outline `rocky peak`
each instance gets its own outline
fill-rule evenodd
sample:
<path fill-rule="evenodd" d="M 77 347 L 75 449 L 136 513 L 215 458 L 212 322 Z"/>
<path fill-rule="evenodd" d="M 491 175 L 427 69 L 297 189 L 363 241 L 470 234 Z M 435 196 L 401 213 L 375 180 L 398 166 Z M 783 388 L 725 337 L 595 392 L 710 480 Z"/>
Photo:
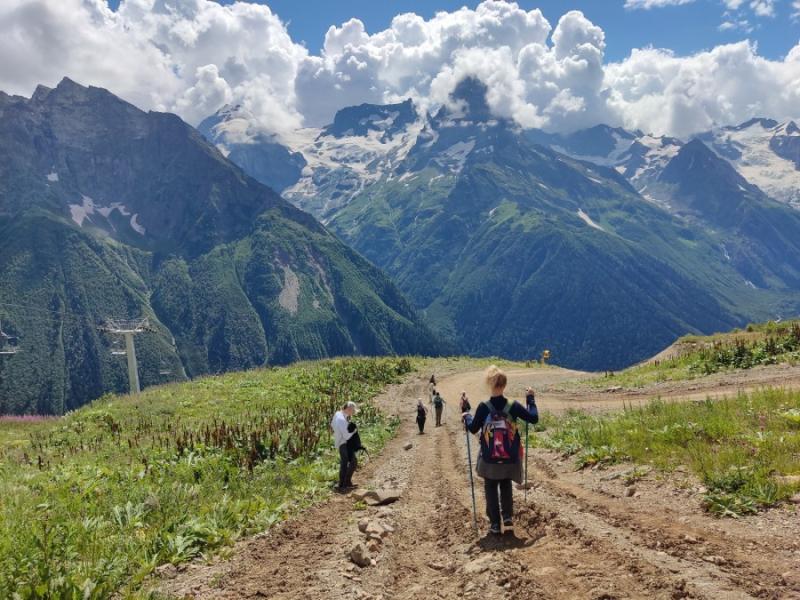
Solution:
<path fill-rule="evenodd" d="M 660 180 L 671 183 L 678 183 L 688 176 L 699 176 L 704 173 L 717 172 L 725 172 L 726 179 L 733 180 L 737 183 L 744 181 L 731 165 L 723 160 L 698 138 L 694 138 L 684 145 L 670 162 L 662 173 Z"/>
<path fill-rule="evenodd" d="M 400 103 L 384 105 L 369 104 L 365 103 L 360 105 L 343 108 L 336 113 L 333 123 L 322 129 L 321 136 L 331 136 L 337 138 L 352 136 L 365 137 L 372 131 L 383 132 L 383 139 L 391 139 L 394 135 L 403 131 L 412 123 L 418 119 L 418 114 L 411 98 Z"/>
<path fill-rule="evenodd" d="M 491 119 L 491 114 L 487 99 L 488 88 L 483 82 L 475 78 L 466 78 L 459 83 L 451 94 L 451 98 L 455 101 L 461 102 L 465 108 L 464 117 L 470 120 L 483 122 Z"/>
<path fill-rule="evenodd" d="M 758 125 L 764 129 L 770 129 L 775 128 L 778 124 L 776 120 L 760 117 L 755 117 L 737 126 L 732 126 L 723 128 L 732 131 L 740 131 L 751 128 L 755 125 Z"/>
<path fill-rule="evenodd" d="M 794 121 L 788 121 L 775 128 L 773 135 L 769 142 L 769 147 L 775 154 L 784 159 L 793 162 L 796 170 L 800 171 L 800 129 Z"/>

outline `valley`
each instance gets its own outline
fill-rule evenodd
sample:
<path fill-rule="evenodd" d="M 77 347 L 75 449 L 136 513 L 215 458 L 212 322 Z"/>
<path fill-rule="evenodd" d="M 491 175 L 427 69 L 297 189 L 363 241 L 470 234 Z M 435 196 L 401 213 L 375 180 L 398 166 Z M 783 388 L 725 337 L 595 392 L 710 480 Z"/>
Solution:
<path fill-rule="evenodd" d="M 790 191 L 798 171 L 788 158 L 799 135 L 794 124 L 759 119 L 681 140 L 601 125 L 563 135 L 519 127 L 513 121 L 495 117 L 489 109 L 485 84 L 467 77 L 452 91 L 449 104 L 425 115 L 408 102 L 388 105 L 359 105 L 338 111 L 331 126 L 299 131 L 283 141 L 286 149 L 307 160 L 295 183 L 283 188 L 283 196 L 323 221 L 327 227 L 390 276 L 434 332 L 465 352 L 476 355 L 497 354 L 522 361 L 550 348 L 562 366 L 590 370 L 618 369 L 646 358 L 687 332 L 708 333 L 767 319 L 789 318 L 800 312 L 800 213 L 792 205 Z M 250 121 L 246 113 L 231 107 L 212 117 L 215 126 L 204 131 L 209 140 L 226 150 L 226 139 L 239 140 L 234 147 L 245 170 L 266 143 L 240 135 Z M 757 187 L 767 180 L 745 178 L 752 175 L 735 156 L 766 156 L 787 168 L 775 170 L 773 186 Z M 492 323 L 491 340 L 483 339 L 484 319 Z M 282 142 L 272 137 L 268 147 Z"/>

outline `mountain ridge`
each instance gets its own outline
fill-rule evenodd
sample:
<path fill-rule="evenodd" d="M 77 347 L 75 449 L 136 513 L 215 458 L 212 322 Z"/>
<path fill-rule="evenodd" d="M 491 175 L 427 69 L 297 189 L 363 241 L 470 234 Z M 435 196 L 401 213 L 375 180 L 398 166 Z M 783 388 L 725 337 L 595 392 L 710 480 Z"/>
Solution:
<path fill-rule="evenodd" d="M 109 355 L 110 339 L 96 329 L 108 317 L 148 317 L 154 332 L 136 337 L 142 383 L 147 386 L 173 378 L 346 354 L 433 354 L 441 347 L 396 287 L 379 270 L 341 242 L 313 218 L 243 172 L 176 115 L 142 111 L 102 89 L 85 87 L 66 79 L 54 89 L 40 87 L 31 99 L 6 99 L 0 106 L 0 247 L 5 259 L 0 268 L 0 309 L 4 326 L 20 337 L 20 355 L 0 362 L 0 412 L 63 413 L 107 391 L 123 391 L 127 382 L 123 363 Z M 160 376 L 161 362 L 172 376 Z"/>
<path fill-rule="evenodd" d="M 547 348 L 556 348 L 561 364 L 586 368 L 616 368 L 658 350 L 652 339 L 667 341 L 678 332 L 711 330 L 798 309 L 789 292 L 795 284 L 793 269 L 767 269 L 761 279 L 753 279 L 752 269 L 761 272 L 770 260 L 749 247 L 758 238 L 750 231 L 747 244 L 726 244 L 725 236 L 741 230 L 732 225 L 723 233 L 714 231 L 710 214 L 693 216 L 670 195 L 676 184 L 660 177 L 687 144 L 679 140 L 599 125 L 571 136 L 520 129 L 516 124 L 491 116 L 481 84 L 467 80 L 459 85 L 449 103 L 421 119 L 401 148 L 350 135 L 341 145 L 317 136 L 330 150 L 331 159 L 347 144 L 372 148 L 361 168 L 356 151 L 348 154 L 356 163 L 319 160 L 314 181 L 349 176 L 330 203 L 304 204 L 303 193 L 326 197 L 325 186 L 299 186 L 285 196 L 317 213 L 341 237 L 390 274 L 438 330 L 445 332 L 471 353 L 498 353 L 521 359 Z M 525 302 L 508 303 L 494 316 L 500 330 L 538 330 L 540 339 L 515 344 L 512 334 L 497 333 L 495 345 L 475 343 L 482 334 L 474 319 L 500 308 L 487 303 L 486 283 L 475 274 L 491 279 L 488 263 L 499 273 L 512 273 L 513 289 L 572 289 L 570 282 L 559 281 L 558 269 L 571 274 L 570 264 L 578 264 L 584 293 L 597 295 L 600 306 L 637 316 L 620 329 L 632 348 L 618 344 L 609 331 L 593 332 L 592 338 L 619 348 L 612 360 L 600 355 L 599 346 L 585 350 L 592 324 L 580 318 L 594 300 L 577 296 L 568 302 L 553 296 L 544 303 L 562 325 L 555 329 L 544 319 L 526 313 Z M 516 247 L 517 256 L 532 264 L 520 270 L 513 258 L 489 247 L 518 230 L 536 252 L 529 256 L 526 248 Z M 604 286 L 590 274 L 604 264 L 614 265 L 603 278 L 627 293 L 607 296 Z M 647 340 L 640 329 L 660 311 L 664 312 Z M 533 267 L 540 261 L 557 265 L 552 273 Z M 544 278 L 526 288 L 524 282 L 538 272 Z M 553 260 L 552 247 L 563 248 L 563 254 Z M 735 265 L 725 256 L 732 252 L 738 260 Z M 572 340 L 557 342 L 558 333 Z M 760 215 L 779 209 L 772 205 Z M 360 106 L 362 113 L 377 110 Z"/>

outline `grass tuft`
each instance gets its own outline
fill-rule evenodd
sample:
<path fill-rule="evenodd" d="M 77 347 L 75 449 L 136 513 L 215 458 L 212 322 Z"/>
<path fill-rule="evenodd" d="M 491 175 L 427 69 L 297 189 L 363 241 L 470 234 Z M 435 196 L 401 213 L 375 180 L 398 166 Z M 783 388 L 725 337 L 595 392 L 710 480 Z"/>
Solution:
<path fill-rule="evenodd" d="M 719 400 L 685 403 L 656 400 L 642 407 L 628 407 L 621 413 L 600 416 L 574 411 L 549 423 L 547 434 L 536 439 L 538 444 L 574 458 L 577 469 L 629 461 L 671 471 L 681 465 L 687 465 L 707 489 L 703 504 L 709 512 L 721 516 L 742 516 L 773 506 L 797 492 L 800 487 L 782 476 L 800 474 L 800 425 L 794 417 L 800 413 L 800 391 L 764 390 Z"/>

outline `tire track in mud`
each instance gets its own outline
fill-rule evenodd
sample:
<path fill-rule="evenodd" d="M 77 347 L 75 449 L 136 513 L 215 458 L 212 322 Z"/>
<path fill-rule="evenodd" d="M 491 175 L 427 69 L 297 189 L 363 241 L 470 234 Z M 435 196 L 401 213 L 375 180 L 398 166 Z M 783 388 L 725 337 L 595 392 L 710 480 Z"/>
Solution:
<path fill-rule="evenodd" d="M 769 546 L 748 541 L 749 547 L 741 540 L 717 534 L 709 528 L 701 528 L 681 523 L 678 514 L 662 510 L 643 513 L 620 503 L 619 499 L 592 491 L 578 485 L 560 481 L 550 465 L 541 460 L 536 460 L 533 473 L 537 480 L 534 500 L 543 505 L 557 503 L 563 512 L 567 506 L 574 516 L 581 519 L 584 528 L 605 531 L 619 539 L 620 534 L 648 562 L 662 565 L 672 572 L 679 573 L 691 583 L 686 587 L 702 595 L 704 589 L 712 589 L 712 597 L 723 597 L 723 593 L 746 593 L 745 597 L 768 598 L 800 597 L 800 589 L 784 581 L 780 574 L 798 568 L 795 563 L 777 557 Z"/>

